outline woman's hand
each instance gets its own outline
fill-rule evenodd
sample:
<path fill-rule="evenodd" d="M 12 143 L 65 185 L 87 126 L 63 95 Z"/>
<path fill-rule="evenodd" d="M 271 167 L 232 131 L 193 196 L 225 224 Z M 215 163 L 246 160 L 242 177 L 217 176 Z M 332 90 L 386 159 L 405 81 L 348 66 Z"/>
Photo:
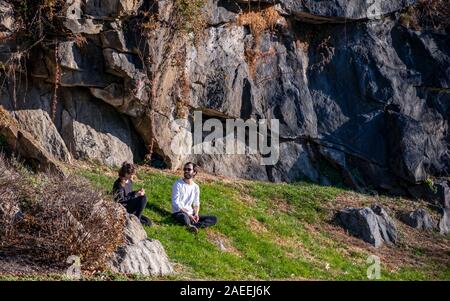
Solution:
<path fill-rule="evenodd" d="M 145 194 L 145 189 L 143 188 L 141 188 L 137 193 L 138 196 L 144 196 Z"/>

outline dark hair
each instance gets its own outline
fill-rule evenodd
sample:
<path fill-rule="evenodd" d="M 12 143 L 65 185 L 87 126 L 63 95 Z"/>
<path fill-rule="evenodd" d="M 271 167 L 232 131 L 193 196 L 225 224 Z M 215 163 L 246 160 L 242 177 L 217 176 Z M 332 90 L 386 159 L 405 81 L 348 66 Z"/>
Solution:
<path fill-rule="evenodd" d="M 134 164 L 132 163 L 124 162 L 119 170 L 118 174 L 120 178 L 122 178 L 126 176 L 126 174 L 135 174 L 136 168 Z"/>
<path fill-rule="evenodd" d="M 184 168 L 185 167 L 188 165 L 192 165 L 193 167 L 193 171 L 194 169 L 195 174 L 197 174 L 199 170 L 199 168 L 197 164 L 192 162 L 188 162 L 184 164 Z"/>

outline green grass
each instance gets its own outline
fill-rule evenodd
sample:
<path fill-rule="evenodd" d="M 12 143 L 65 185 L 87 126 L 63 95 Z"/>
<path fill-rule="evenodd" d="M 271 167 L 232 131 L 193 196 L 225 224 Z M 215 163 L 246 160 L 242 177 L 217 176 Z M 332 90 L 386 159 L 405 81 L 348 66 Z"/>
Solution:
<path fill-rule="evenodd" d="M 225 280 L 318 279 L 347 280 L 367 280 L 366 273 L 368 266 L 366 259 L 370 251 L 354 249 L 342 242 L 333 239 L 333 235 L 319 227 L 326 223 L 330 213 L 326 205 L 332 204 L 336 196 L 344 192 L 341 188 L 324 187 L 308 183 L 279 184 L 250 181 L 223 182 L 212 180 L 198 181 L 201 189 L 201 214 L 212 214 L 218 216 L 218 224 L 210 229 L 201 231 L 198 235 L 194 235 L 181 226 L 174 224 L 170 218 L 171 204 L 171 186 L 178 177 L 155 170 L 138 171 L 139 182 L 135 184 L 134 190 L 144 186 L 149 202 L 144 213 L 154 221 L 154 226 L 145 228 L 149 237 L 160 240 L 178 271 L 177 275 L 167 279 L 221 279 Z M 381 280 L 399 280 L 450 279 L 448 266 L 438 266 L 431 261 L 417 269 L 409 266 L 400 267 L 395 271 L 388 271 L 382 267 Z M 104 168 L 93 167 L 79 171 L 81 175 L 87 178 L 97 187 L 109 192 L 115 178 L 105 175 Z M 210 238 L 211 234 L 224 238 L 230 252 L 222 251 Z M 423 255 L 421 249 L 411 250 L 419 255 Z M 312 231 L 310 225 L 315 225 L 318 230 Z"/>

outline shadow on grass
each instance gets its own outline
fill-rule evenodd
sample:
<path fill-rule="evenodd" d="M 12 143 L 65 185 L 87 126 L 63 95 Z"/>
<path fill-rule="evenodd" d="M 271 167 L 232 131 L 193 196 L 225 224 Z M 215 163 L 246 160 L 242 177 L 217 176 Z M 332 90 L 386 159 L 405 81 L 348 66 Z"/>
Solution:
<path fill-rule="evenodd" d="M 171 217 L 172 213 L 169 211 L 158 206 L 154 204 L 150 204 L 148 202 L 146 208 L 153 211 L 157 213 L 163 217 Z"/>
<path fill-rule="evenodd" d="M 147 204 L 146 208 L 158 214 L 163 218 L 161 221 L 162 224 L 169 225 L 179 225 L 172 217 L 172 213 L 169 211 L 158 206 L 154 204 Z"/>

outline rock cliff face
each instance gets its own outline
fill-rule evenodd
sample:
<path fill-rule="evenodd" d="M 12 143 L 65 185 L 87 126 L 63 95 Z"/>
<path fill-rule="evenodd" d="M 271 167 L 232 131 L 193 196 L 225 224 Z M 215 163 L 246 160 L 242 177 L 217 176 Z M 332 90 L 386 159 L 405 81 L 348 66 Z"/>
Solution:
<path fill-rule="evenodd" d="M 424 14 L 425 1 L 405 0 L 388 1 L 294 0 L 254 1 L 213 0 L 167 0 L 159 1 L 129 0 L 69 0 L 53 18 L 54 34 L 41 34 L 42 42 L 30 45 L 26 40 L 26 31 L 14 25 L 19 16 L 16 1 L 2 1 L 0 5 L 0 60 L 3 72 L 0 102 L 56 159 L 67 160 L 71 157 L 97 159 L 113 166 L 128 160 L 140 161 L 150 150 L 171 169 L 178 169 L 185 160 L 196 160 L 207 171 L 218 174 L 275 181 L 291 181 L 306 179 L 324 184 L 341 181 L 355 188 L 369 187 L 396 193 L 405 193 L 432 177 L 449 177 L 450 163 L 448 120 L 450 116 L 450 44 L 448 40 L 448 24 L 436 24 L 434 14 Z M 225 118 L 279 119 L 279 161 L 273 165 L 260 165 L 260 155 L 175 154 L 170 146 L 177 137 L 190 135 L 173 121 L 185 118 L 192 126 L 194 111 L 201 111 L 203 122 L 216 117 L 225 124 Z M 448 0 L 430 1 L 440 6 L 440 13 L 448 15 Z"/>

